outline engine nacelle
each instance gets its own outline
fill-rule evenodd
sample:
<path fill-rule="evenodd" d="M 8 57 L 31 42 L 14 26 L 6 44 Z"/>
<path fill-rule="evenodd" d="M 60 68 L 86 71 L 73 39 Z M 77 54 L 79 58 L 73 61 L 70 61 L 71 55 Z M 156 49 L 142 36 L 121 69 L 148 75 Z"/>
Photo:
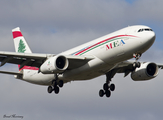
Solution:
<path fill-rule="evenodd" d="M 142 81 L 149 80 L 157 76 L 158 74 L 158 67 L 155 63 L 151 63 L 147 62 L 149 63 L 142 63 L 140 68 L 136 68 L 131 74 L 131 78 L 135 81 Z"/>
<path fill-rule="evenodd" d="M 48 59 L 42 64 L 39 70 L 41 72 L 44 74 L 50 74 L 61 73 L 67 69 L 69 64 L 68 60 L 65 56 L 61 55 L 59 56 L 55 56 Z"/>

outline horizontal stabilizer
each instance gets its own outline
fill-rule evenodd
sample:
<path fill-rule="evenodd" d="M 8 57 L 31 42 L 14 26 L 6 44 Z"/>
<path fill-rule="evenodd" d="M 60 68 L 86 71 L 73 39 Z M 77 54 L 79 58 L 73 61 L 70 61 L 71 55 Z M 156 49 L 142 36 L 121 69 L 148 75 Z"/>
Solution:
<path fill-rule="evenodd" d="M 13 75 L 22 75 L 24 73 L 12 72 L 4 71 L 0 71 L 0 73 Z"/>

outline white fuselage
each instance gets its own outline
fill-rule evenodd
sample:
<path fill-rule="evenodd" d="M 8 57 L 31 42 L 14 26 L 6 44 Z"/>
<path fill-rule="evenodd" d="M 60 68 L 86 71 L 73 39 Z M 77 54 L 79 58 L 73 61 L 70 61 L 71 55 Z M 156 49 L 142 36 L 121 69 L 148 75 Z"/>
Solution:
<path fill-rule="evenodd" d="M 86 80 L 94 78 L 101 75 L 105 74 L 113 68 L 119 63 L 132 58 L 134 53 L 143 53 L 148 49 L 149 49 L 155 40 L 155 34 L 149 27 L 145 26 L 139 26 L 141 25 L 137 26 L 130 26 L 115 32 L 99 38 L 92 41 L 79 46 L 64 52 L 63 52 L 58 55 L 66 55 L 83 56 L 87 55 L 95 57 L 96 58 L 89 61 L 89 62 L 82 66 L 78 68 L 70 70 L 66 70 L 66 71 L 58 76 L 59 79 L 65 81 L 63 82 L 67 82 L 77 80 Z M 38 70 L 25 70 L 24 68 L 23 73 L 23 80 L 36 84 L 45 85 L 50 85 L 52 80 L 54 79 L 54 74 L 46 74 L 38 73 Z M 142 29 L 142 31 L 139 30 Z"/>

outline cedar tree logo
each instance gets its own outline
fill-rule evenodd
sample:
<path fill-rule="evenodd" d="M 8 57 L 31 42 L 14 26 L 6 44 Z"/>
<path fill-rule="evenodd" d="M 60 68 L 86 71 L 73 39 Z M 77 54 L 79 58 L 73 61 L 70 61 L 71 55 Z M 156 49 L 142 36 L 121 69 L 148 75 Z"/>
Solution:
<path fill-rule="evenodd" d="M 26 51 L 25 47 L 26 47 L 23 41 L 20 39 L 18 50 L 18 52 L 23 53 Z"/>

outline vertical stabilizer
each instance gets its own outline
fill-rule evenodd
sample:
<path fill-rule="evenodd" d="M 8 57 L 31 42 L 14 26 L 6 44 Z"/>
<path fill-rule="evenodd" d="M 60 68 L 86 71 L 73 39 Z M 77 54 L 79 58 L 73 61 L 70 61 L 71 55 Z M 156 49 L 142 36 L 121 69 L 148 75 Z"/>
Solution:
<path fill-rule="evenodd" d="M 12 30 L 12 31 L 14 43 L 15 49 L 16 52 L 23 53 L 32 53 L 32 52 L 27 43 L 21 32 L 19 27 L 16 28 Z M 38 68 L 29 66 L 19 65 L 18 64 L 19 70 L 26 69 L 34 70 L 38 70 Z"/>
<path fill-rule="evenodd" d="M 32 52 L 27 43 L 21 32 L 19 27 L 16 28 L 12 30 L 12 31 L 14 42 L 15 50 L 16 52 L 25 53 L 32 53 Z"/>

